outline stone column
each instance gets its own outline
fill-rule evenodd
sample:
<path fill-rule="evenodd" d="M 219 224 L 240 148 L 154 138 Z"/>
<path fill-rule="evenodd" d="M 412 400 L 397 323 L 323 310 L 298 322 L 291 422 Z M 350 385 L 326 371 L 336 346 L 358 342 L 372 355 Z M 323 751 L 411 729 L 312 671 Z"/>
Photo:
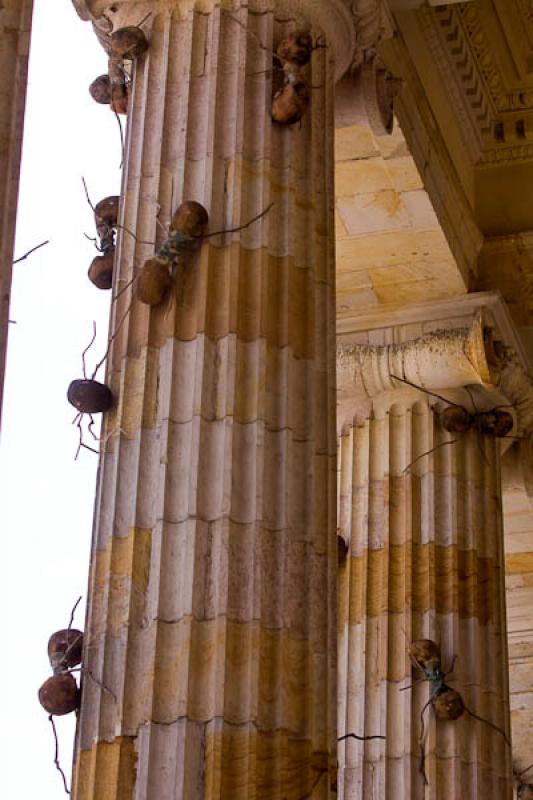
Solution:
<path fill-rule="evenodd" d="M 0 90 L 0 415 L 1 419 L 5 364 L 9 323 L 9 310 L 14 242 L 25 104 L 29 45 L 33 5 L 33 0 L 4 0 L 0 5 L 0 73 L 2 77 L 2 86 Z"/>
<path fill-rule="evenodd" d="M 512 793 L 511 752 L 502 734 L 466 713 L 455 721 L 437 721 L 432 706 L 424 711 L 426 785 L 420 769 L 421 713 L 430 696 L 430 684 L 425 681 L 403 692 L 420 675 L 413 670 L 407 653 L 410 641 L 428 638 L 440 644 L 443 670 L 456 666 L 446 682 L 460 693 L 468 709 L 509 733 L 509 708 L 499 441 L 475 430 L 452 434 L 443 429 L 441 414 L 447 403 L 393 379 L 393 374 L 407 379 L 472 410 L 472 397 L 479 408 L 489 409 L 507 400 L 488 390 L 494 379 L 486 357 L 480 318 L 471 328 L 443 331 L 396 345 L 343 347 L 339 353 L 339 382 L 351 373 L 351 413 L 348 387 L 345 394 L 340 466 L 340 535 L 343 541 L 339 575 L 339 734 L 382 735 L 386 740 L 344 740 L 339 751 L 339 796 L 345 800 L 441 800 L 494 797 L 510 800 Z M 457 387 L 469 384 L 471 395 Z"/>
<path fill-rule="evenodd" d="M 97 19 L 104 8 L 115 28 L 139 22 L 151 9 L 149 51 L 137 63 L 131 100 L 120 222 L 137 236 L 120 236 L 115 291 L 126 286 L 155 248 L 144 242 L 163 241 L 162 227 L 182 200 L 198 200 L 209 210 L 211 232 L 243 225 L 273 202 L 271 212 L 244 231 L 206 239 L 196 257 L 178 265 L 170 299 L 153 309 L 135 300 L 113 346 L 107 378 L 118 404 L 106 417 L 96 506 L 84 664 L 86 668 L 76 754 L 74 796 L 76 800 L 242 798 L 298 800 L 328 797 L 336 768 L 335 736 L 336 630 L 335 607 L 335 342 L 332 105 L 336 50 L 327 34 L 340 3 L 247 2 L 76 3 L 81 13 Z M 307 71 L 311 100 L 301 125 L 279 126 L 271 121 L 272 48 L 290 30 L 306 25 L 317 37 L 324 8 L 325 46 L 314 50 Z M 130 287 L 113 307 L 111 326 L 115 331 L 132 301 Z"/>

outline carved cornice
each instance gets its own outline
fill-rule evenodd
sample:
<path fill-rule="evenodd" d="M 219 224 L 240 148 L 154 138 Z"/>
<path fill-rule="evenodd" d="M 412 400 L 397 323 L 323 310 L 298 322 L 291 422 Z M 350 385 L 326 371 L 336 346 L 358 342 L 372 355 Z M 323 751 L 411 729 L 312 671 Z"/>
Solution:
<path fill-rule="evenodd" d="M 437 67 L 446 85 L 454 110 L 458 117 L 463 138 L 474 163 L 488 165 L 533 159 L 533 88 L 529 68 L 520 70 L 509 54 L 513 45 L 502 35 L 496 40 L 487 23 L 489 11 L 479 3 L 460 3 L 420 9 L 416 14 Z M 533 43 L 533 12 L 530 4 L 522 0 L 509 0 L 502 12 L 495 1 L 489 12 L 498 21 L 498 12 L 512 16 L 516 27 L 520 21 L 521 36 Z M 505 58 L 509 63 L 505 71 Z"/>

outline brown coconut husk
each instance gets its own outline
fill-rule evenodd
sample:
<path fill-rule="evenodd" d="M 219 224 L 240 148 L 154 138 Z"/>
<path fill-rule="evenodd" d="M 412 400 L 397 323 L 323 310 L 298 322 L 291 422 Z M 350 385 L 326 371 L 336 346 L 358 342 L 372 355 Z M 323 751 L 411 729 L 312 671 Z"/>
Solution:
<path fill-rule="evenodd" d="M 204 206 L 195 201 L 184 201 L 177 209 L 172 217 L 171 230 L 178 231 L 186 235 L 200 239 L 205 234 L 205 230 L 209 220 L 208 213 Z"/>
<path fill-rule="evenodd" d="M 479 415 L 479 426 L 482 432 L 486 434 L 493 435 L 499 438 L 505 437 L 512 431 L 514 424 L 514 420 L 512 414 L 506 411 L 499 409 L 495 409 L 492 411 L 485 412 Z"/>
<path fill-rule="evenodd" d="M 77 410 L 83 413 L 101 413 L 110 409 L 113 404 L 113 396 L 109 388 L 105 385 L 94 380 L 84 379 L 78 379 L 71 382 L 67 392 L 67 399 Z"/>
<path fill-rule="evenodd" d="M 433 640 L 425 639 L 412 641 L 409 647 L 409 653 L 413 660 L 424 669 L 432 669 L 441 664 L 441 654 L 440 647 Z"/>
<path fill-rule="evenodd" d="M 431 700 L 432 705 L 436 716 L 439 720 L 455 720 L 462 716 L 465 711 L 464 703 L 460 694 L 455 690 L 448 686 L 444 686 Z"/>
<path fill-rule="evenodd" d="M 301 66 L 305 65 L 310 61 L 313 45 L 312 37 L 309 33 L 301 31 L 294 31 L 282 40 L 278 45 L 276 49 L 276 53 L 282 62 L 287 62 Z"/>
<path fill-rule="evenodd" d="M 142 302 L 152 306 L 157 305 L 161 303 L 172 284 L 168 263 L 156 257 L 147 260 L 143 266 L 138 277 L 136 290 L 137 298 Z"/>
<path fill-rule="evenodd" d="M 88 271 L 88 276 L 91 282 L 100 289 L 107 290 L 112 288 L 114 259 L 115 248 L 110 248 L 103 254 L 95 257 L 92 262 Z"/>
<path fill-rule="evenodd" d="M 109 196 L 104 198 L 96 204 L 94 210 L 96 225 L 105 225 L 112 228 L 116 227 L 118 222 L 120 196 Z"/>
<path fill-rule="evenodd" d="M 97 77 L 89 86 L 89 92 L 94 101 L 100 104 L 110 104 L 112 99 L 111 86 L 111 82 L 108 74 L 104 74 Z"/>
<path fill-rule="evenodd" d="M 56 632 L 51 636 L 48 642 L 48 655 L 52 668 L 62 671 L 68 668 L 74 667 L 81 663 L 82 658 L 83 638 L 83 633 L 76 629 L 63 629 Z"/>
<path fill-rule="evenodd" d="M 291 125 L 301 120 L 307 109 L 309 104 L 309 92 L 306 85 L 302 82 L 298 83 L 286 83 L 284 87 L 274 95 L 271 112 L 272 119 L 277 123 L 283 125 Z"/>
<path fill-rule="evenodd" d="M 126 115 L 128 110 L 128 91 L 127 86 L 124 82 L 119 84 L 113 84 L 111 90 L 111 109 L 118 114 Z"/>
<path fill-rule="evenodd" d="M 136 26 L 127 26 L 116 31 L 111 35 L 110 47 L 112 55 L 116 57 L 128 60 L 134 60 L 143 54 L 148 48 L 148 42 L 142 29 Z"/>
<path fill-rule="evenodd" d="M 440 420 L 445 430 L 452 433 L 463 433 L 469 430 L 472 425 L 472 416 L 467 410 L 460 406 L 448 406 L 440 415 Z"/>
<path fill-rule="evenodd" d="M 39 701 L 43 708 L 50 714 L 58 716 L 65 715 L 79 709 L 79 704 L 80 694 L 74 677 L 68 673 L 61 673 L 53 676 L 46 680 L 40 688 L 38 693 Z"/>

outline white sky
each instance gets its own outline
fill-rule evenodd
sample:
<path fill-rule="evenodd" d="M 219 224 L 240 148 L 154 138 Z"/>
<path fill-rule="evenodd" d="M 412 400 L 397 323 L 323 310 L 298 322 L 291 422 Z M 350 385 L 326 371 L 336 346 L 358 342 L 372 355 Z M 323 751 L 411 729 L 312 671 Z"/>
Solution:
<path fill-rule="evenodd" d="M 99 291 L 87 279 L 87 269 L 96 252 L 82 233 L 94 234 L 93 215 L 84 198 L 81 176 L 86 177 L 93 202 L 120 191 L 120 143 L 117 122 L 109 108 L 95 104 L 88 93 L 89 82 L 106 70 L 106 58 L 88 24 L 79 20 L 70 0 L 35 0 L 16 248 L 15 257 L 47 238 L 51 243 L 14 267 L 11 318 L 17 321 L 10 329 L 0 462 L 1 511 L 0 520 L 4 549 L 1 561 L 0 597 L 3 611 L 4 631 L 1 663 L 2 683 L 7 692 L 2 705 L 0 796 L 6 800 L 54 800 L 65 796 L 60 776 L 53 764 L 54 743 L 48 717 L 37 701 L 37 689 L 51 673 L 46 650 L 50 633 L 67 626 L 71 608 L 79 595 L 84 595 L 74 623 L 83 629 L 97 457 L 83 449 L 76 463 L 77 429 L 70 424 L 76 412 L 65 399 L 69 381 L 81 376 L 81 353 L 91 338 L 93 319 L 97 321 L 99 340 L 87 358 L 90 370 L 105 350 L 110 292 Z M 57 719 L 61 761 L 70 782 L 74 719 L 72 715 Z"/>

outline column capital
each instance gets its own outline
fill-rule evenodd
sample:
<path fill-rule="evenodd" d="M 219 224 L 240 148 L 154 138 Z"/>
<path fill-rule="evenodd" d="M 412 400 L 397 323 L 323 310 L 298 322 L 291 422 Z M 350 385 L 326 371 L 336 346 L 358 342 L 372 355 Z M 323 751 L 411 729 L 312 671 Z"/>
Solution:
<path fill-rule="evenodd" d="M 398 390 L 409 393 L 410 389 L 394 380 L 393 375 L 399 375 L 424 390 L 444 392 L 451 401 L 463 403 L 465 398 L 453 392 L 465 386 L 474 387 L 476 404 L 485 411 L 499 405 L 510 405 L 515 421 L 514 430 L 524 486 L 529 496 L 533 499 L 533 382 L 531 366 L 504 301 L 498 292 L 478 292 L 449 299 L 399 308 L 384 306 L 345 323 L 340 329 L 340 342 L 337 351 L 338 410 L 339 428 L 353 418 L 354 409 L 364 415 L 373 407 L 392 402 L 390 392 L 399 397 Z M 509 450 L 514 440 L 506 439 L 502 441 L 502 450 Z"/>
<path fill-rule="evenodd" d="M 395 376 L 399 376 L 422 389 L 431 390 L 453 389 L 472 384 L 492 385 L 496 384 L 497 376 L 492 374 L 486 347 L 486 339 L 482 315 L 478 312 L 469 327 L 460 327 L 449 330 L 436 330 L 423 336 L 399 343 L 379 345 L 351 344 L 339 345 L 337 352 L 337 366 L 340 386 L 349 386 L 350 381 L 370 398 L 399 387 Z"/>
<path fill-rule="evenodd" d="M 383 0 L 257 0 L 254 6 L 257 10 L 275 8 L 286 11 L 300 17 L 316 28 L 322 30 L 334 49 L 336 62 L 336 78 L 340 79 L 345 73 L 358 67 L 372 59 L 382 38 L 390 32 L 387 9 Z M 154 13 L 172 8 L 181 8 L 187 14 L 192 8 L 207 14 L 218 6 L 230 11 L 236 11 L 244 5 L 240 0 L 71 0 L 80 18 L 97 24 L 105 22 L 102 26 L 108 33 L 109 20 L 125 24 L 136 24 L 131 20 L 125 21 L 130 13 L 135 13 L 135 17 L 142 18 L 142 9 L 149 6 Z M 246 8 L 253 4 L 247 3 Z"/>

